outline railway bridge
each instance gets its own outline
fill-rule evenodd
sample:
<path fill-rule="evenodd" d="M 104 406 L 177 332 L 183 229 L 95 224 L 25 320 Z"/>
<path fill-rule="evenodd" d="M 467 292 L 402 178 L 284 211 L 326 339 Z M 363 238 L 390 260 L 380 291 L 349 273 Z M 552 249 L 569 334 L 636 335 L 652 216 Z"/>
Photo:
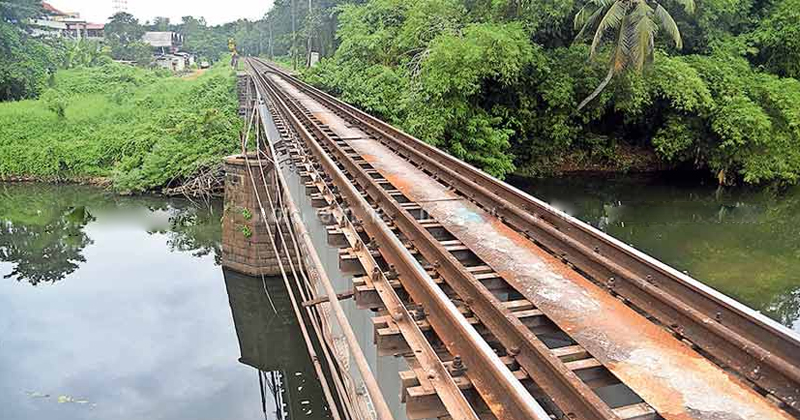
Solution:
<path fill-rule="evenodd" d="M 800 418 L 800 340 L 791 331 L 682 273 L 391 126 L 308 85 L 265 60 L 245 58 L 246 75 L 241 79 L 242 113 L 248 127 L 242 136 L 242 154 L 227 158 L 223 265 L 253 275 L 277 275 L 285 282 L 316 372 L 325 392 L 332 419 L 395 419 L 342 309 L 341 300 L 353 298 L 358 308 L 370 312 L 378 354 L 402 358 L 408 368 L 398 372 L 406 418 L 490 419 L 673 420 L 755 420 Z M 339 247 L 339 267 L 353 274 L 351 290 L 335 290 L 317 253 L 306 222 L 291 193 L 290 175 L 297 177 L 325 226 L 328 243 Z"/>

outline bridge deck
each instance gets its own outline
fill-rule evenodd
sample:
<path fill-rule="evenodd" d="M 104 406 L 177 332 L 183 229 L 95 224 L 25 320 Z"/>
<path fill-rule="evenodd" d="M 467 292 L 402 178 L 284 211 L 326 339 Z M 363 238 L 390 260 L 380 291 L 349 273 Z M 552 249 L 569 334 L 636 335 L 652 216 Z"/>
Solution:
<path fill-rule="evenodd" d="M 357 152 L 396 188 L 420 206 L 556 324 L 666 419 L 689 419 L 708 420 L 731 419 L 790 419 L 788 415 L 737 378 L 731 375 L 590 281 L 478 206 L 458 195 L 388 148 L 338 116 L 276 75 L 271 73 L 272 81 L 299 102 Z"/>

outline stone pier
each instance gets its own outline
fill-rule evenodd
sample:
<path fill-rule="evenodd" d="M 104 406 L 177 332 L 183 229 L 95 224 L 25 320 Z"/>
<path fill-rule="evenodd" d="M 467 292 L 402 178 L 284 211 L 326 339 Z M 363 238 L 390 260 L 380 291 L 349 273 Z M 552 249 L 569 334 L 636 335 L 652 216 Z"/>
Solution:
<path fill-rule="evenodd" d="M 234 271 L 253 276 L 273 276 L 281 273 L 272 244 L 273 238 L 280 250 L 281 242 L 277 236 L 276 221 L 271 215 L 267 191 L 274 201 L 278 193 L 274 175 L 274 165 L 262 159 L 263 171 L 267 181 L 265 186 L 255 153 L 245 159 L 243 154 L 225 157 L 225 204 L 222 225 L 222 265 Z M 260 210 L 256 192 L 261 201 L 268 219 L 269 230 L 265 224 Z M 270 239 L 270 230 L 273 236 Z"/>
<path fill-rule="evenodd" d="M 254 83 L 250 75 L 244 72 L 237 72 L 237 90 L 239 106 L 238 111 L 239 116 L 246 120 L 250 117 L 252 110 L 255 105 L 256 96 Z"/>

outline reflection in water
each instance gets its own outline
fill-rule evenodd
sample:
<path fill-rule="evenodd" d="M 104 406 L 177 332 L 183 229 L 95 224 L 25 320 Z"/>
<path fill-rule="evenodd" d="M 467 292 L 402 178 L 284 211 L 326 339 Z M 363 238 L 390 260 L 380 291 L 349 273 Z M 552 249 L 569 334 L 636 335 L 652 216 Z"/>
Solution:
<path fill-rule="evenodd" d="M 324 398 L 307 353 L 306 347 L 292 309 L 288 294 L 280 277 L 264 279 L 246 276 L 227 269 L 223 269 L 232 314 L 241 352 L 240 362 L 257 370 L 262 394 L 262 407 L 265 414 L 271 411 L 277 419 L 329 418 L 328 410 L 322 402 Z M 277 313 L 272 310 L 265 288 L 274 303 Z M 272 398 L 267 400 L 264 395 Z"/>
<path fill-rule="evenodd" d="M 704 185 L 693 179 L 669 179 L 653 176 L 622 176 L 616 177 L 570 176 L 561 178 L 536 180 L 512 179 L 512 183 L 574 216 L 591 224 L 738 300 L 788 326 L 800 331 L 800 211 L 800 187 L 783 191 L 775 189 L 721 189 L 712 184 Z"/>
<path fill-rule="evenodd" d="M 78 268 L 78 264 L 86 261 L 81 252 L 91 241 L 83 230 L 87 223 L 95 219 L 84 205 L 76 205 L 72 197 L 53 194 L 23 194 L 21 188 L 0 184 L 0 260 L 16 263 L 11 272 L 3 275 L 4 278 L 24 279 L 34 285 L 44 282 L 53 283 L 63 279 Z"/>
<path fill-rule="evenodd" d="M 204 211 L 197 207 L 191 206 L 185 206 L 176 207 L 173 202 L 162 209 L 170 214 L 167 228 L 150 229 L 150 233 L 161 233 L 169 236 L 167 243 L 172 251 L 190 252 L 198 258 L 213 253 L 217 265 L 221 264 L 221 247 L 220 243 L 221 231 L 221 225 L 220 221 L 221 209 L 217 201 L 212 211 Z"/>
<path fill-rule="evenodd" d="M 221 205 L 209 210 L 183 200 L 154 197 L 117 197 L 91 187 L 0 183 L 0 272 L 7 280 L 0 279 L 0 420 L 130 420 L 199 420 L 285 418 L 325 418 L 320 399 L 314 399 L 314 377 L 304 348 L 296 345 L 291 320 L 260 312 L 258 295 L 242 289 L 252 282 L 234 282 L 228 288 L 215 258 L 219 255 Z M 257 323 L 271 323 L 268 331 L 259 331 Z"/>
<path fill-rule="evenodd" d="M 83 249 L 94 242 L 85 232 L 86 225 L 96 220 L 95 214 L 102 213 L 125 214 L 141 220 L 151 218 L 155 212 L 161 216 L 149 230 L 150 234 L 163 234 L 169 237 L 168 244 L 173 251 L 191 252 L 198 257 L 214 253 L 218 264 L 220 256 L 220 238 L 219 209 L 206 210 L 195 206 L 184 200 L 149 197 L 120 197 L 95 188 L 70 185 L 58 186 L 31 183 L 15 184 L 0 184 L 0 261 L 13 263 L 11 272 L 2 274 L 4 278 L 26 281 L 35 286 L 42 282 L 53 283 L 62 280 L 77 269 L 86 260 L 82 253 Z"/>

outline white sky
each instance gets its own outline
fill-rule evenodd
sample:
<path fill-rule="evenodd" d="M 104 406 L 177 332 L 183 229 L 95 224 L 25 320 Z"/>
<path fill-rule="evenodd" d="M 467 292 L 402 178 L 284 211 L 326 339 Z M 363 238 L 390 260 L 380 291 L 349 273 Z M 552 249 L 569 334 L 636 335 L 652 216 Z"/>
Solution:
<path fill-rule="evenodd" d="M 172 23 L 179 23 L 182 16 L 191 15 L 197 17 L 204 17 L 209 24 L 219 24 L 234 21 L 240 18 L 245 18 L 253 20 L 262 17 L 271 7 L 274 0 L 128 0 L 128 12 L 134 15 L 140 22 L 151 21 L 157 16 L 169 17 Z M 112 12 L 112 0 L 51 0 L 48 2 L 58 9 L 67 12 L 79 12 L 82 18 L 93 23 L 106 23 Z"/>

